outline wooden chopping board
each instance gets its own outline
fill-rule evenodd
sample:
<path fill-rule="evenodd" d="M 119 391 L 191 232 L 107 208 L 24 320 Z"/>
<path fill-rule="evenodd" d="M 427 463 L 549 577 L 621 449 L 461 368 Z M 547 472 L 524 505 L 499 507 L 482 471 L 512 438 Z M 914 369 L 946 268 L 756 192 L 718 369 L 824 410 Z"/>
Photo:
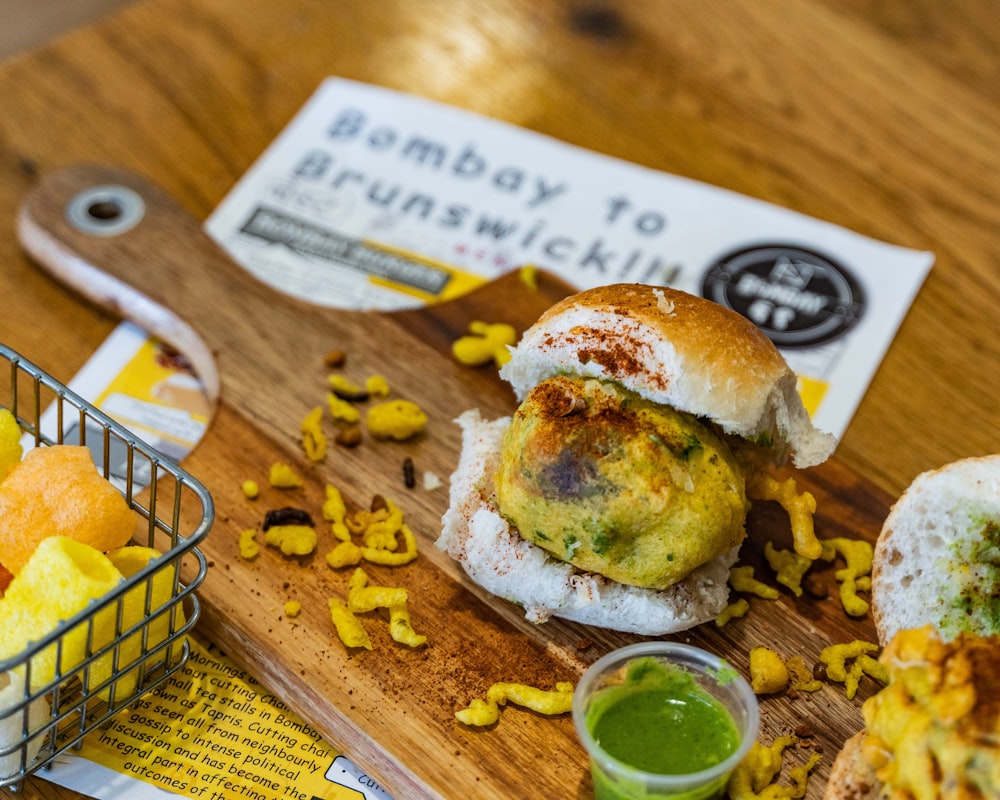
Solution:
<path fill-rule="evenodd" d="M 642 638 L 555 620 L 538 627 L 526 622 L 519 607 L 483 593 L 434 544 L 448 499 L 447 480 L 456 463 L 461 439 L 453 418 L 475 406 L 489 419 L 512 413 L 514 396 L 492 367 L 466 368 L 450 358 L 450 345 L 474 319 L 512 323 L 521 331 L 568 288 L 544 273 L 533 290 L 513 273 L 452 302 L 400 313 L 362 313 L 315 307 L 276 292 L 233 263 L 203 232 L 201 224 L 145 179 L 113 168 L 86 165 L 47 176 L 24 202 L 19 226 L 22 243 L 43 268 L 114 313 L 136 321 L 186 353 L 218 396 L 209 429 L 184 466 L 207 485 L 215 500 L 217 520 L 203 547 L 211 566 L 199 594 L 205 611 L 198 628 L 400 800 L 404 798 L 591 797 L 588 767 L 568 715 L 551 718 L 510 706 L 492 729 L 466 729 L 453 715 L 496 681 L 516 681 L 551 689 L 557 680 L 575 681 L 586 666 L 609 650 Z M 428 636 L 428 646 L 415 650 L 394 643 L 378 614 L 365 616 L 374 650 L 347 651 L 329 620 L 328 597 L 346 597 L 350 569 L 334 572 L 322 558 L 335 542 L 322 524 L 317 553 L 300 561 L 266 547 L 253 562 L 238 556 L 239 531 L 260 527 L 267 509 L 290 505 L 309 510 L 318 521 L 326 483 L 340 487 L 350 510 L 366 506 L 379 493 L 398 503 L 419 540 L 421 556 L 405 568 L 365 567 L 373 583 L 407 588 L 414 628 Z M 785 589 L 775 601 L 752 598 L 750 615 L 720 628 L 711 623 L 673 637 L 719 653 L 746 675 L 750 647 L 768 644 L 786 658 L 800 653 L 811 666 L 825 645 L 859 638 L 876 641 L 872 621 L 846 617 L 837 598 L 832 564 L 813 567 L 830 596 L 797 598 Z M 386 376 L 395 396 L 416 401 L 430 416 L 425 435 L 406 443 L 366 440 L 352 450 L 332 445 L 324 462 L 311 465 L 302 454 L 299 423 L 310 409 L 326 402 L 325 353 L 343 349 L 348 362 L 338 371 L 358 381 L 375 372 Z M 830 765 L 844 740 L 861 727 L 860 704 L 876 687 L 866 678 L 856 698 L 848 701 L 842 685 L 830 683 L 816 693 L 762 698 L 762 740 L 808 727 L 824 757 L 811 778 L 807 797 L 821 799 Z M 875 540 L 891 498 L 834 459 L 797 477 L 817 497 L 816 529 L 821 537 L 848 536 Z M 104 186 L 125 187 L 143 199 L 141 217 L 132 228 L 111 236 L 85 234 L 67 221 L 67 207 L 80 193 Z M 742 561 L 757 565 L 757 576 L 774 583 L 761 551 L 768 537 L 788 547 L 788 520 L 768 503 L 753 510 Z M 267 470 L 277 460 L 291 465 L 305 480 L 303 488 L 281 491 L 266 486 Z M 415 462 L 417 486 L 404 488 L 401 463 L 408 456 Z M 247 501 L 240 488 L 247 477 L 264 487 L 258 501 Z M 292 598 L 303 603 L 300 617 L 284 619 L 283 603 Z M 426 470 L 443 479 L 441 488 L 425 489 L 421 479 Z M 812 751 L 804 748 L 788 758 L 798 764 Z"/>

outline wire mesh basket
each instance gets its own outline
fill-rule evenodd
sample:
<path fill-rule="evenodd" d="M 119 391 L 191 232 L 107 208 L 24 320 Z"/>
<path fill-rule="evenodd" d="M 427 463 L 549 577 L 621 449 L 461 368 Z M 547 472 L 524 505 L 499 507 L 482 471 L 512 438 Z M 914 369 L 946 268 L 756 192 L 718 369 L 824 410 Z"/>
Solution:
<path fill-rule="evenodd" d="M 182 668 L 190 652 L 186 637 L 200 614 L 194 591 L 207 574 L 207 562 L 197 545 L 207 534 L 215 517 L 211 498 L 203 485 L 168 458 L 142 442 L 128 430 L 6 346 L 0 345 L 0 403 L 17 419 L 26 449 L 62 444 L 86 445 L 103 476 L 118 488 L 138 517 L 134 544 L 157 549 L 161 554 L 51 631 L 37 631 L 38 638 L 18 654 L 0 660 L 0 787 L 18 788 L 25 777 L 50 764 L 60 754 L 80 745 L 84 737 Z"/>

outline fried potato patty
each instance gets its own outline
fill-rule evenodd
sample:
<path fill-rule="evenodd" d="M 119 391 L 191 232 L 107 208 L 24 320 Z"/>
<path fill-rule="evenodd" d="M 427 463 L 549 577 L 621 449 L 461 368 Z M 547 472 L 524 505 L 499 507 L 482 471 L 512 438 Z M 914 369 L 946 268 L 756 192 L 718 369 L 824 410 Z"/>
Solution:
<path fill-rule="evenodd" d="M 744 523 L 749 505 L 746 496 L 744 474 L 725 440 L 692 416 L 645 400 L 615 383 L 557 375 L 537 385 L 518 408 L 505 435 L 495 485 L 500 512 L 524 538 L 549 551 L 554 557 L 621 583 L 661 590 L 683 579 L 690 571 L 739 544 L 745 536 Z"/>

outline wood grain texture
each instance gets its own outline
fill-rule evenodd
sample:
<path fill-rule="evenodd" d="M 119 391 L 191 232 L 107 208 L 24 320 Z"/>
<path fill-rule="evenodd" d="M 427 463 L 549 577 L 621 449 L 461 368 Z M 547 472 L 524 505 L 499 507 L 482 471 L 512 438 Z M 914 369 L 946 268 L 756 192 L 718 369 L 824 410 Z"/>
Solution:
<path fill-rule="evenodd" d="M 454 417 L 476 406 L 490 419 L 513 411 L 514 397 L 492 369 L 469 369 L 451 359 L 450 346 L 474 318 L 507 321 L 521 331 L 569 287 L 543 274 L 536 290 L 511 274 L 450 303 L 390 314 L 369 314 L 314 307 L 278 294 L 230 262 L 173 200 L 133 174 L 88 165 L 48 175 L 27 198 L 21 221 L 21 238 L 42 267 L 101 304 L 129 318 L 150 304 L 172 308 L 200 335 L 220 374 L 219 401 L 209 430 L 185 464 L 213 493 L 218 523 L 203 547 L 211 568 L 199 591 L 205 614 L 198 627 L 335 744 L 373 772 L 395 797 L 587 796 L 590 791 L 584 755 L 568 717 L 552 719 L 511 709 L 493 730 L 470 730 L 456 723 L 453 714 L 497 681 L 514 681 L 542 687 L 576 681 L 587 664 L 608 650 L 640 638 L 552 620 L 541 627 L 524 621 L 522 610 L 475 588 L 434 544 L 447 503 L 447 484 L 428 492 L 402 488 L 402 458 L 445 479 L 457 463 L 459 444 Z M 336 543 L 325 529 L 315 556 L 288 560 L 269 548 L 251 563 L 239 557 L 239 531 L 261 527 L 265 511 L 290 504 L 319 518 L 326 482 L 340 487 L 353 511 L 378 493 L 399 503 L 420 540 L 421 559 L 401 570 L 364 565 L 374 584 L 406 587 L 416 630 L 429 634 L 430 645 L 415 651 L 395 644 L 367 617 L 374 651 L 347 651 L 334 636 L 327 605 L 330 597 L 346 599 L 350 569 L 334 571 L 321 558 Z M 333 449 L 326 461 L 309 465 L 301 454 L 299 422 L 326 395 L 324 353 L 335 347 L 349 354 L 344 372 L 356 381 L 377 371 L 429 413 L 428 433 L 410 444 L 367 441 L 352 450 Z M 871 620 L 846 618 L 831 583 L 829 598 L 756 602 L 750 616 L 724 628 L 708 625 L 680 636 L 726 657 L 746 674 L 750 647 L 764 643 L 814 663 L 824 645 L 874 636 Z M 801 478 L 818 496 L 820 535 L 875 538 L 889 499 L 846 467 L 833 462 Z M 817 695 L 764 702 L 764 738 L 790 732 L 806 721 L 823 750 L 833 751 L 859 727 L 858 699 L 849 701 L 832 685 Z M 107 185 L 127 186 L 144 198 L 145 216 L 134 228 L 111 238 L 79 233 L 66 220 L 65 210 L 80 191 Z M 766 574 L 761 548 L 768 539 L 789 547 L 788 521 L 766 503 L 756 510 L 744 559 Z M 253 503 L 239 489 L 246 476 L 264 483 L 268 466 L 276 462 L 291 463 L 306 480 L 302 490 L 270 490 Z M 303 602 L 302 616 L 284 620 L 282 606 L 288 598 Z M 146 311 L 138 319 L 168 338 L 173 328 L 157 329 L 158 314 Z M 118 282 L 101 288 L 99 276 L 111 276 Z M 541 758 L 559 767 L 539 769 Z M 830 568 L 818 572 L 829 583 Z"/>
<path fill-rule="evenodd" d="M 387 2 L 301 0 L 141 0 L 109 18 L 0 66 L 0 219 L 6 227 L 0 239 L 0 338 L 61 378 L 71 377 L 117 322 L 117 314 L 95 309 L 37 269 L 17 242 L 14 219 L 37 178 L 79 161 L 122 164 L 154 180 L 196 220 L 202 221 L 326 76 L 337 75 L 401 89 L 509 121 L 602 152 L 760 197 L 894 243 L 936 252 L 936 264 L 837 450 L 837 460 L 817 472 L 825 504 L 838 503 L 824 523 L 870 532 L 875 518 L 918 472 L 964 456 L 1000 451 L 1000 359 L 995 310 L 1000 305 L 998 155 L 1000 50 L 996 4 L 986 0 L 937 1 L 801 0 L 776 5 L 744 0 L 703 0 L 696 13 L 682 0 L 590 3 L 549 0 Z M 191 463 L 223 497 L 234 491 L 241 472 L 294 449 L 295 415 L 278 404 L 262 413 L 274 436 L 254 438 L 246 414 L 255 392 L 276 392 L 275 365 L 258 361 L 256 379 L 247 367 L 213 423 L 213 435 L 239 437 L 249 449 L 227 467 L 196 451 Z M 448 391 L 478 391 L 499 407 L 508 401 L 500 385 L 485 393 L 480 377 L 463 373 L 449 378 Z M 359 369 L 378 362 L 372 346 L 357 334 Z M 34 780 L 21 796 L 71 796 Z M 532 641 L 509 610 L 500 615 L 522 641 Z M 434 502 L 420 494 L 414 513 L 427 520 Z M 362 503 L 375 487 L 350 485 L 352 501 Z M 315 383 L 300 375 L 301 402 L 312 400 Z M 428 462 L 444 476 L 447 457 L 427 452 Z M 252 517 L 243 511 L 219 522 L 232 529 Z M 462 745 L 455 765 L 472 764 L 475 751 Z M 577 632 L 557 624 L 552 635 L 568 643 Z M 424 340 L 417 351 L 431 358 L 440 343 Z M 388 325 L 389 342 L 405 340 L 400 325 Z M 801 620 L 810 620 L 806 608 L 782 600 Z M 349 459 L 335 473 L 350 481 L 354 466 Z M 423 323 L 442 337 L 457 315 L 445 325 Z M 457 434 L 443 433 L 442 447 L 455 448 Z M 730 630 L 734 653 L 749 644 Z M 415 377 L 409 366 L 399 378 L 401 387 Z M 232 354 L 218 353 L 225 372 Z"/>

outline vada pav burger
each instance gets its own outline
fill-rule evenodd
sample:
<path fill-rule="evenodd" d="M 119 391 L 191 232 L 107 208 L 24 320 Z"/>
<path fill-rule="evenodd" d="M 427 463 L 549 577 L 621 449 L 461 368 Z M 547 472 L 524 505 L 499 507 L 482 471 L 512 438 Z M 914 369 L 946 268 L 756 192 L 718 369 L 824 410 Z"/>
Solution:
<path fill-rule="evenodd" d="M 767 473 L 790 457 L 801 467 L 819 464 L 831 454 L 836 440 L 813 426 L 797 392 L 797 378 L 770 340 L 745 318 L 714 303 L 680 291 L 644 285 L 619 284 L 585 291 L 557 303 L 526 331 L 499 374 L 511 384 L 520 403 L 513 416 L 486 422 L 474 408 L 457 419 L 463 433 L 462 452 L 451 482 L 450 504 L 437 545 L 462 564 L 467 574 L 487 591 L 524 606 L 528 620 L 542 622 L 553 616 L 649 636 L 675 632 L 711 620 L 727 605 L 729 572 L 745 536 L 745 518 L 754 499 L 776 499 L 791 511 L 796 548 L 805 557 L 818 558 L 821 548 L 812 531 L 813 499 Z"/>

